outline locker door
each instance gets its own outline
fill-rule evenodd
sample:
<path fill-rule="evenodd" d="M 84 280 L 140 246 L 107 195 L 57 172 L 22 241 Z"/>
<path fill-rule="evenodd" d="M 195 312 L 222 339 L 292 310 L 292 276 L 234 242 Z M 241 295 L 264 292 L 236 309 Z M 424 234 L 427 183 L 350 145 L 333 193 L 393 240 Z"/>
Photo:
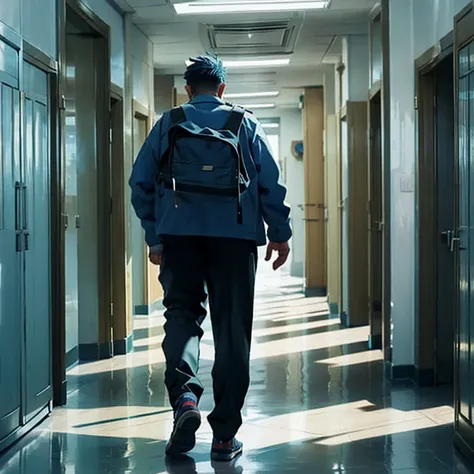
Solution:
<path fill-rule="evenodd" d="M 457 156 L 456 179 L 458 192 L 456 198 L 456 236 L 453 240 L 452 249 L 457 251 L 457 297 L 456 374 L 455 406 L 456 414 L 455 420 L 456 442 L 461 449 L 470 450 L 471 455 L 474 451 L 474 226 L 474 207 L 472 203 L 474 195 L 474 7 L 467 8 L 456 17 L 455 39 L 456 71 L 457 133 Z"/>
<path fill-rule="evenodd" d="M 20 308 L 20 264 L 21 254 L 18 247 L 20 234 L 19 198 L 20 166 L 20 104 L 18 88 L 18 55 L 16 51 L 0 42 L 0 443 L 20 425 L 21 387 L 20 379 L 22 330 Z M 8 71 L 8 65 L 12 66 L 12 71 Z"/>
<path fill-rule="evenodd" d="M 51 400 L 51 375 L 50 274 L 50 166 L 48 105 L 48 78 L 46 73 L 25 62 L 24 67 L 24 84 L 25 94 L 23 106 L 23 165 L 24 173 L 23 202 L 25 210 L 25 320 L 25 386 L 24 390 L 25 402 L 24 412 L 27 422 Z"/>

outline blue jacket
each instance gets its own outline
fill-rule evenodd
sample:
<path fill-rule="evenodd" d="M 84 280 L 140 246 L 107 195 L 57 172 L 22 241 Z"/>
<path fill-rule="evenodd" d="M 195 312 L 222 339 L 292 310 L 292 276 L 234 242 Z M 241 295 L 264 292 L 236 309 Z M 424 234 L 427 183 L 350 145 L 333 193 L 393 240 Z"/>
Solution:
<path fill-rule="evenodd" d="M 197 194 L 190 205 L 175 208 L 173 190 L 167 190 L 163 193 L 158 193 L 158 164 L 168 145 L 168 130 L 170 126 L 170 116 L 169 111 L 158 121 L 145 142 L 134 164 L 130 180 L 132 205 L 145 231 L 145 241 L 150 248 L 161 246 L 161 235 L 183 235 L 237 238 L 256 241 L 257 245 L 266 245 L 264 221 L 268 227 L 268 240 L 279 243 L 288 241 L 292 234 L 289 221 L 290 207 L 285 203 L 286 189 L 281 179 L 279 168 L 273 157 L 264 131 L 258 120 L 249 113 L 245 115 L 240 137 L 244 161 L 248 170 L 254 170 L 250 186 L 244 195 L 242 204 L 243 224 L 238 224 L 236 215 L 230 216 L 214 215 L 206 211 L 206 202 Z M 187 119 L 199 125 L 217 129 L 223 128 L 229 116 L 230 108 L 218 97 L 203 95 L 195 98 L 184 107 Z"/>

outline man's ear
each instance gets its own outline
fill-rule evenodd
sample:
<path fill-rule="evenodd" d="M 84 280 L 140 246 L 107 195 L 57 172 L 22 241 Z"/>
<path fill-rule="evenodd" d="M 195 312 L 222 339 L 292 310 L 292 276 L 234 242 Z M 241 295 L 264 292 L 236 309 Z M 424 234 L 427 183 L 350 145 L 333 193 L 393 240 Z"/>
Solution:
<path fill-rule="evenodd" d="M 218 96 L 219 98 L 223 98 L 226 87 L 226 85 L 225 83 L 221 83 L 218 89 Z"/>

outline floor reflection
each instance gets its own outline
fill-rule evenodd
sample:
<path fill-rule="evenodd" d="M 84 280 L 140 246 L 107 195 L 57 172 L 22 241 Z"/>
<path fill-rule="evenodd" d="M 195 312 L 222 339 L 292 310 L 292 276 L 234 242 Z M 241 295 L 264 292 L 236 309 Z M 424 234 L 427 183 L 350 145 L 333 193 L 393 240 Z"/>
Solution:
<path fill-rule="evenodd" d="M 450 386 L 434 390 L 419 390 L 407 383 L 393 386 L 384 378 L 382 357 L 378 351 L 367 351 L 368 328 L 341 329 L 337 321 L 330 316 L 324 299 L 304 298 L 301 293 L 302 281 L 284 275 L 266 273 L 260 278 L 252 355 L 252 381 L 244 414 L 245 421 L 239 436 L 244 441 L 245 454 L 231 464 L 210 463 L 211 429 L 206 421 L 198 433 L 198 444 L 190 456 L 175 460 L 165 459 L 164 449 L 172 424 L 172 415 L 163 384 L 164 362 L 160 346 L 163 335 L 161 315 L 135 319 L 135 352 L 127 356 L 77 366 L 68 373 L 70 391 L 68 405 L 54 411 L 52 416 L 0 458 L 0 473 L 5 474 L 88 474 L 121 473 L 152 474 L 178 473 L 189 474 L 241 473 L 362 474 L 441 474 L 470 472 L 455 455 L 452 446 L 452 428 L 453 412 Z M 206 321 L 201 372 L 203 383 L 210 389 L 213 354 L 210 324 Z M 212 393 L 208 389 L 202 401 L 203 416 L 212 409 Z"/>

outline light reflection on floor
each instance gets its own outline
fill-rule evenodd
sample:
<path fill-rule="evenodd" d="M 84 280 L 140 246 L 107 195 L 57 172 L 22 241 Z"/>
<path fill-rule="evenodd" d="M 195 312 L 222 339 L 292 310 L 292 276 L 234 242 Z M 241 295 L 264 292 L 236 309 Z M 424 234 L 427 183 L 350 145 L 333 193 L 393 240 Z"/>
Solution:
<path fill-rule="evenodd" d="M 164 447 L 172 426 L 172 415 L 163 385 L 164 362 L 160 346 L 163 336 L 161 315 L 136 319 L 136 351 L 129 355 L 77 366 L 69 372 L 70 394 L 68 406 L 54 411 L 51 417 L 0 460 L 5 463 L 1 474 L 79 474 L 128 473 L 145 474 L 186 473 L 299 473 L 428 474 L 467 473 L 452 451 L 452 411 L 450 389 L 418 390 L 408 383 L 392 387 L 384 376 L 381 352 L 367 350 L 368 328 L 341 329 L 337 320 L 330 317 L 324 299 L 305 299 L 299 292 L 301 281 L 281 274 L 272 275 L 267 272 L 259 286 L 252 357 L 252 381 L 244 413 L 244 424 L 239 434 L 245 445 L 245 455 L 231 465 L 213 465 L 209 459 L 211 431 L 206 419 L 198 434 L 198 443 L 190 458 L 170 464 L 164 458 Z M 210 326 L 206 321 L 202 349 L 201 378 L 207 389 L 201 404 L 204 416 L 212 409 L 211 376 L 213 353 Z"/>

